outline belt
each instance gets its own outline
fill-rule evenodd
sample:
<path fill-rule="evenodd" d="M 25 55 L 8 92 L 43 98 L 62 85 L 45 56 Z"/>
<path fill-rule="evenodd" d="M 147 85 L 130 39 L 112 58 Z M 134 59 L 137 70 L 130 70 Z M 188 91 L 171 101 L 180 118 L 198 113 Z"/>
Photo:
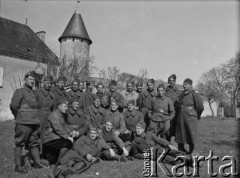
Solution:
<path fill-rule="evenodd" d="M 46 107 L 41 107 L 39 108 L 38 109 L 38 110 L 49 111 L 51 111 L 50 108 Z"/>
<path fill-rule="evenodd" d="M 24 104 L 22 105 L 21 105 L 20 109 L 37 109 L 37 106 L 36 105 L 32 105 Z"/>

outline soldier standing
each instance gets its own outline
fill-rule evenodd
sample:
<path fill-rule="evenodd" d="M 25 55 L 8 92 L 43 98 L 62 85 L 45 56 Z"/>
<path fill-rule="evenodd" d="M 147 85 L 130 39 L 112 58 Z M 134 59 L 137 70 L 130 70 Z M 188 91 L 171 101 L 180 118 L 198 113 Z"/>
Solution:
<path fill-rule="evenodd" d="M 195 145 L 197 141 L 198 135 L 198 128 L 199 120 L 204 109 L 203 102 L 201 97 L 199 93 L 198 93 L 192 89 L 192 80 L 188 78 L 186 79 L 185 79 L 183 84 L 184 92 L 180 95 L 179 104 L 180 109 L 178 114 L 177 119 L 176 131 L 175 140 L 178 144 L 178 150 L 186 152 L 186 151 L 183 144 L 187 144 L 189 145 L 189 149 L 188 153 L 191 154 L 193 153 Z"/>
<path fill-rule="evenodd" d="M 172 101 L 174 106 L 175 112 L 175 116 L 170 122 L 170 134 L 168 138 L 167 136 L 167 140 L 170 141 L 171 139 L 171 137 L 175 136 L 176 126 L 177 117 L 179 108 L 179 97 L 181 94 L 181 92 L 175 84 L 176 82 L 176 76 L 175 74 L 171 74 L 173 75 L 169 76 L 168 81 L 169 84 L 166 88 L 166 90 L 165 95 L 171 98 Z"/>
<path fill-rule="evenodd" d="M 135 102 L 135 106 L 137 106 L 137 100 L 139 96 L 139 95 L 134 89 L 133 91 L 134 87 L 134 82 L 132 81 L 128 81 L 126 85 L 126 90 L 125 90 L 121 93 L 124 99 L 124 108 L 127 108 L 127 103 L 128 101 L 133 99 Z"/>
<path fill-rule="evenodd" d="M 71 86 L 71 90 L 67 92 L 66 91 L 66 95 L 69 103 L 73 98 L 78 98 L 80 102 L 80 98 L 82 94 L 82 93 L 79 89 L 79 81 L 76 79 L 75 78 L 72 82 Z"/>
<path fill-rule="evenodd" d="M 93 91 L 95 82 L 94 80 L 88 80 L 86 83 L 87 90 L 83 93 L 80 99 L 80 109 L 84 109 L 89 106 L 93 104 L 94 99 L 94 95 Z"/>
<path fill-rule="evenodd" d="M 39 126 L 40 122 L 38 116 L 37 109 L 37 105 L 35 97 L 35 93 L 33 90 L 35 83 L 35 71 L 30 71 L 25 76 L 25 85 L 21 88 L 16 90 L 12 98 L 10 106 L 11 111 L 14 116 L 16 121 L 15 130 L 15 134 L 14 138 L 15 142 L 14 156 L 15 160 L 15 172 L 26 173 L 28 172 L 21 162 L 21 158 L 22 150 L 24 146 L 28 146 L 32 157 L 34 161 L 34 168 L 47 168 L 40 163 L 39 142 Z"/>

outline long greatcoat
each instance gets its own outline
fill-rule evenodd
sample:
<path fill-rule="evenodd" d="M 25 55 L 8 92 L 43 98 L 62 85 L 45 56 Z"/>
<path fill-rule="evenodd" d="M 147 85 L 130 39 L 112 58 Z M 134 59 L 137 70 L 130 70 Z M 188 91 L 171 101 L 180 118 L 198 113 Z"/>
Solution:
<path fill-rule="evenodd" d="M 192 90 L 187 90 L 189 91 L 185 91 L 180 95 L 179 102 L 180 109 L 177 118 L 177 123 L 175 136 L 175 140 L 177 143 L 188 144 L 194 144 L 197 142 L 198 134 L 198 130 L 199 120 L 204 109 L 203 102 L 201 96 L 196 91 Z"/>

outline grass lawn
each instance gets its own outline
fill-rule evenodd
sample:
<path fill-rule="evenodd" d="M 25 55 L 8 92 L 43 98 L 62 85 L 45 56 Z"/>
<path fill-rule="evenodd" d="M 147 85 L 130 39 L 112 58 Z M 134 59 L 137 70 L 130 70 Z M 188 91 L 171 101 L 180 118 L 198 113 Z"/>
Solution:
<path fill-rule="evenodd" d="M 214 155 L 219 157 L 219 160 L 213 162 L 213 168 L 214 172 L 218 173 L 219 166 L 223 165 L 230 162 L 230 160 L 222 161 L 223 156 L 231 156 L 236 158 L 237 171 L 240 172 L 239 168 L 238 149 L 240 148 L 239 139 L 239 135 L 240 133 L 238 128 L 240 121 L 237 119 L 217 119 L 213 120 L 210 118 L 202 118 L 200 121 L 200 129 L 199 142 L 197 146 L 197 152 L 201 155 L 206 157 L 209 155 L 209 151 L 212 150 Z M 36 178 L 44 178 L 44 177 L 48 178 L 52 177 L 52 169 L 43 169 L 33 170 L 25 174 L 14 173 L 14 163 L 13 156 L 14 142 L 13 138 L 14 132 L 14 121 L 0 122 L 0 144 L 1 142 L 0 151 L 0 178 Z M 73 175 L 67 177 L 75 178 L 79 177 L 83 178 L 87 177 L 110 178 L 122 178 L 120 177 L 129 178 L 134 178 L 143 177 L 142 174 L 144 162 L 141 160 L 135 160 L 133 161 L 129 161 L 125 163 L 113 161 L 102 161 L 99 163 L 94 165 L 89 169 L 85 172 L 79 175 Z M 200 177 L 206 178 L 212 176 L 208 175 L 207 162 L 205 161 L 199 171 Z M 158 177 L 165 178 L 163 177 L 169 177 L 163 173 L 158 166 Z M 177 172 L 183 172 L 182 168 Z M 219 173 L 217 177 L 223 177 Z M 229 167 L 225 172 L 229 172 Z M 191 168 L 190 171 L 194 171 Z M 173 142 L 174 145 L 177 144 Z M 96 174 L 98 171 L 98 175 Z"/>

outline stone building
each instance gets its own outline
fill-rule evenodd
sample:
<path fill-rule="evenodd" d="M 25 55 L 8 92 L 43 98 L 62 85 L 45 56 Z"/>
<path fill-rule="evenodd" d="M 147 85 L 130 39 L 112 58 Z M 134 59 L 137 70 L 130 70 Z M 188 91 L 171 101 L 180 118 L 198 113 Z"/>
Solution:
<path fill-rule="evenodd" d="M 1 120 L 10 119 L 14 118 L 10 111 L 9 106 L 11 99 L 16 88 L 21 87 L 24 83 L 24 76 L 28 71 L 33 70 L 40 70 L 36 68 L 40 66 L 44 69 L 42 70 L 46 69 L 47 65 L 56 65 L 59 59 L 47 46 L 44 42 L 45 36 L 45 32 L 43 31 L 34 34 L 33 30 L 29 26 L 22 24 L 0 17 L 0 117 Z"/>

